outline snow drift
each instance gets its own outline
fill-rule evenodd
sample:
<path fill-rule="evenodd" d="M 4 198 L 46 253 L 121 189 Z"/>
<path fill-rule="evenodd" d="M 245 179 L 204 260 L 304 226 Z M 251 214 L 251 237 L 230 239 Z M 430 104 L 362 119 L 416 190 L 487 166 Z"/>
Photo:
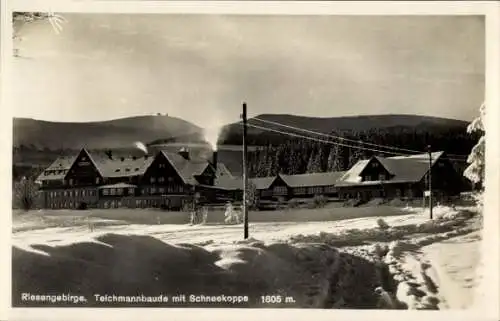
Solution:
<path fill-rule="evenodd" d="M 21 293 L 65 294 L 84 295 L 88 301 L 86 306 L 103 306 L 94 300 L 94 294 L 131 296 L 142 295 L 148 296 L 189 294 L 248 296 L 250 301 L 230 307 L 267 307 L 261 300 L 261 295 L 280 295 L 284 297 L 292 297 L 294 302 L 272 304 L 272 308 L 283 307 L 336 308 L 379 308 L 379 297 L 374 290 L 379 287 L 389 290 L 395 290 L 384 266 L 363 258 L 340 252 L 334 247 L 323 244 L 297 244 L 273 243 L 268 245 L 252 240 L 231 245 L 210 248 L 186 244 L 171 245 L 149 236 L 107 234 L 96 237 L 95 242 L 82 242 L 63 246 L 31 245 L 36 252 L 13 247 L 13 306 L 38 306 L 32 302 L 21 301 Z M 160 304 L 164 306 L 183 306 L 183 304 L 169 302 Z M 105 306 L 120 306 L 120 303 L 107 303 Z M 220 307 L 222 303 L 210 303 L 211 307 Z"/>

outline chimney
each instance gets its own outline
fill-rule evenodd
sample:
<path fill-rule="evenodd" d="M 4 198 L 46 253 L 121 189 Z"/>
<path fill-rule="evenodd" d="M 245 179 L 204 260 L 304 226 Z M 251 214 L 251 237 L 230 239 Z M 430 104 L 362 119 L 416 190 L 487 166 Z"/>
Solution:
<path fill-rule="evenodd" d="M 189 160 L 190 158 L 189 152 L 187 148 L 186 147 L 182 147 L 179 151 L 179 155 L 181 155 L 184 159 Z"/>
<path fill-rule="evenodd" d="M 218 163 L 217 165 L 218 159 L 218 155 L 217 151 L 213 151 L 212 160 L 212 165 L 217 173 L 217 169 Z"/>

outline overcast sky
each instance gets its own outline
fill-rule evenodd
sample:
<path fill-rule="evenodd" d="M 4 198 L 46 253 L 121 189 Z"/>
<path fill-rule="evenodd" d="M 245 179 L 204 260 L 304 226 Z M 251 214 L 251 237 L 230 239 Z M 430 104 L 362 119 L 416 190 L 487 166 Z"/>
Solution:
<path fill-rule="evenodd" d="M 284 113 L 324 117 L 336 116 L 397 113 L 426 115 L 468 120 L 475 116 L 484 98 L 485 44 L 484 21 L 481 17 L 405 17 L 275 16 L 123 15 L 63 14 L 67 21 L 61 34 L 56 34 L 47 21 L 24 25 L 19 31 L 22 41 L 15 43 L 21 56 L 14 61 L 15 116 L 58 121 L 86 121 L 108 119 L 161 112 L 188 120 L 205 127 L 212 122 L 229 122 L 238 120 L 242 102 L 247 101 L 250 116 L 263 113 Z"/>

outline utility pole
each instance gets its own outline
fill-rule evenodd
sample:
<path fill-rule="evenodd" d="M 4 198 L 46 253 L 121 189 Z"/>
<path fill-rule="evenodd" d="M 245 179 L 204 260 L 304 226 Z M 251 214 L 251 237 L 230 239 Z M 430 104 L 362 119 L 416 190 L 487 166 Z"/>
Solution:
<path fill-rule="evenodd" d="M 243 103 L 243 110 L 242 114 L 243 126 L 243 180 L 243 205 L 244 227 L 244 239 L 248 239 L 248 206 L 247 197 L 248 199 L 247 191 L 248 187 L 247 158 L 247 108 L 246 103 Z"/>
<path fill-rule="evenodd" d="M 428 145 L 427 148 L 428 148 L 429 162 L 428 180 L 428 184 L 429 190 L 428 188 L 429 196 L 429 205 L 430 215 L 430 219 L 433 219 L 433 208 L 432 189 L 432 158 L 431 145 Z"/>

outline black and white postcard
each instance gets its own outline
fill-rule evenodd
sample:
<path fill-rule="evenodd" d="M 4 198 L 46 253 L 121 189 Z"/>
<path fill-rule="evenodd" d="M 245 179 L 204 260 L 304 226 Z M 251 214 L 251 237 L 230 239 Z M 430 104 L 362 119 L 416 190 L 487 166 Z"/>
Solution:
<path fill-rule="evenodd" d="M 352 310 L 398 311 L 398 319 L 414 317 L 429 310 L 475 316 L 493 317 L 498 295 L 498 241 L 498 89 L 498 30 L 491 30 L 498 18 L 494 3 L 449 2 L 445 5 L 381 3 L 352 5 L 326 2 L 314 3 L 218 2 L 125 2 L 73 2 L 49 4 L 7 1 L 2 13 L 2 110 L 8 110 L 4 129 L 7 133 L 5 183 L 5 215 L 9 248 L 9 304 L 15 320 L 23 318 L 51 320 L 63 311 L 69 319 L 81 317 L 79 308 L 92 308 L 98 319 L 105 315 L 114 320 L 113 308 L 133 308 L 124 314 L 146 319 L 151 308 L 159 308 L 163 320 L 179 309 L 214 321 L 235 310 L 230 318 L 260 318 L 267 309 L 293 317 L 298 313 L 322 311 L 321 317 L 333 320 Z"/>

